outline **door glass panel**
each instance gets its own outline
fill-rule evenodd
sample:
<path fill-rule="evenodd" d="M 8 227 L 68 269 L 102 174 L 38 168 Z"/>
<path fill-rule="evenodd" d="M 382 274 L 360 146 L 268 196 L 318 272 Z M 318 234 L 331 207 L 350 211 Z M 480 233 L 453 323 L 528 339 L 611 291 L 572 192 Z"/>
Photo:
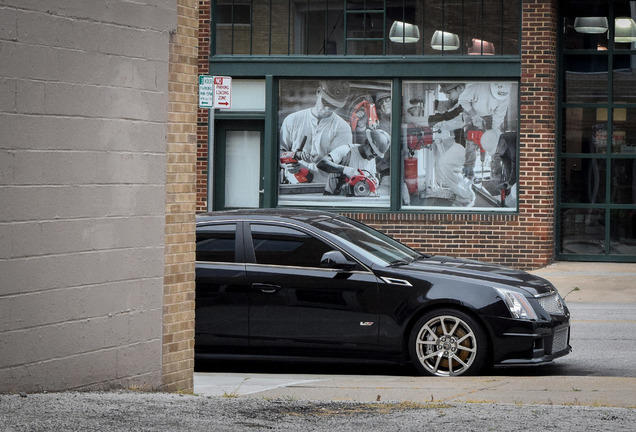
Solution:
<path fill-rule="evenodd" d="M 628 255 L 636 255 L 636 210 L 630 209 L 632 210 L 612 210 L 610 214 L 611 222 L 610 221 L 611 231 L 611 251 L 613 254 Z"/>
<path fill-rule="evenodd" d="M 612 173 L 611 196 L 611 203 L 616 204 L 636 204 L 636 178 L 634 174 L 636 170 L 636 159 L 617 159 L 612 161 Z"/>
<path fill-rule="evenodd" d="M 615 55 L 613 59 L 613 95 L 615 103 L 636 103 L 636 85 L 633 84 L 636 82 L 636 54 L 628 54 L 624 55 Z"/>
<path fill-rule="evenodd" d="M 561 201 L 565 203 L 604 203 L 606 195 L 606 161 L 602 159 L 570 158 L 563 158 L 562 163 L 562 172 Z"/>
<path fill-rule="evenodd" d="M 636 20 L 636 1 L 630 0 L 614 0 L 613 4 L 615 20 L 613 24 L 614 26 L 614 49 L 619 50 L 636 48 L 636 24 L 634 20 Z"/>
<path fill-rule="evenodd" d="M 334 249 L 323 242 L 308 234 L 298 230 L 289 228 L 270 225 L 263 225 L 253 224 L 251 227 L 253 244 L 257 263 L 284 266 L 307 267 L 320 267 L 320 262 L 324 253 Z"/>
<path fill-rule="evenodd" d="M 562 151 L 569 153 L 606 153 L 607 147 L 607 108 L 577 108 L 567 108 L 564 110 L 563 121 L 564 126 L 563 130 Z"/>
<path fill-rule="evenodd" d="M 606 55 L 566 55 L 564 61 L 566 74 L 565 81 L 565 102 L 573 103 L 608 102 L 608 59 Z"/>
<path fill-rule="evenodd" d="M 626 155 L 632 155 L 636 154 L 636 122 L 633 121 L 636 115 L 636 108 L 613 108 L 613 115 L 612 149 L 611 149 L 612 153 L 618 153 Z M 632 82 L 636 84 L 636 79 Z"/>
<path fill-rule="evenodd" d="M 572 254 L 595 255 L 605 253 L 605 211 L 600 209 L 568 209 L 562 211 L 561 223 L 562 239 L 561 253 Z"/>
<path fill-rule="evenodd" d="M 608 19 L 609 13 L 608 2 L 595 0 L 564 0 L 561 5 L 564 16 L 564 45 L 565 49 L 575 49 L 606 50 L 608 45 Z"/>
<path fill-rule="evenodd" d="M 226 131 L 226 146 L 225 169 L 226 173 L 225 184 L 225 207 L 240 207 L 255 208 L 259 207 L 261 135 L 259 131 Z"/>

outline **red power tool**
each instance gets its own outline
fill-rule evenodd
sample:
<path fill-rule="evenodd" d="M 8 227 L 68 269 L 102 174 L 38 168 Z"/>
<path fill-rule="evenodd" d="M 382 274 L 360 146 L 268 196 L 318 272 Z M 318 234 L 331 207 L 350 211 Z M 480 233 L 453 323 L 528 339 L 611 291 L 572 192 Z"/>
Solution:
<path fill-rule="evenodd" d="M 293 151 L 287 151 L 282 153 L 280 159 L 281 164 L 291 164 L 298 163 L 302 158 L 302 152 L 307 140 L 307 136 L 304 136 L 303 140 L 297 150 Z M 310 172 L 308 168 L 302 167 L 299 171 L 293 174 L 295 178 L 298 183 L 308 183 L 312 182 L 313 178 L 313 173 Z"/>
<path fill-rule="evenodd" d="M 353 110 L 350 120 L 351 127 L 355 132 L 358 122 L 362 118 L 358 116 L 358 112 L 362 107 L 364 110 L 364 112 L 367 119 L 367 128 L 371 129 L 375 129 L 379 124 L 379 120 L 375 104 L 373 104 L 366 100 L 364 100 L 357 104 Z"/>
<path fill-rule="evenodd" d="M 378 181 L 367 171 L 358 169 L 359 174 L 351 177 L 347 177 L 345 182 L 347 190 L 347 196 L 352 196 L 365 197 L 377 191 Z"/>

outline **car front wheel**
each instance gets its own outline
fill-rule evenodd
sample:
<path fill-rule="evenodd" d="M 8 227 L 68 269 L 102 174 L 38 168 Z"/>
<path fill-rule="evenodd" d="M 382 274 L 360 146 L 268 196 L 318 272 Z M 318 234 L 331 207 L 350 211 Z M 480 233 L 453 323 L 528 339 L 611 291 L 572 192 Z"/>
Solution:
<path fill-rule="evenodd" d="M 422 375 L 445 376 L 474 375 L 484 367 L 488 349 L 486 336 L 480 325 L 468 315 L 460 311 L 451 309 L 431 311 L 420 318 L 411 331 L 409 342 L 409 352 L 411 360 L 418 371 Z"/>

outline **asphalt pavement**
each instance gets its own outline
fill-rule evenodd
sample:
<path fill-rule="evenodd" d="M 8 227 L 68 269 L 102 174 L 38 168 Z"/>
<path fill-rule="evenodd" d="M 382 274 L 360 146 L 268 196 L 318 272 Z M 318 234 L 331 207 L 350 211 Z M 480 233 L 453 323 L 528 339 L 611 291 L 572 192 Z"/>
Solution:
<path fill-rule="evenodd" d="M 446 378 L 422 377 L 407 373 L 383 374 L 349 368 L 346 373 L 299 373 L 297 367 L 291 372 L 270 373 L 255 371 L 195 373 L 195 395 L 183 395 L 126 391 L 100 392 L 77 392 L 0 395 L 0 431 L 148 430 L 229 431 L 275 430 L 348 431 L 421 430 L 424 425 L 431 430 L 450 428 L 472 431 L 514 431 L 564 429 L 571 431 L 636 431 L 636 374 L 630 369 L 622 376 L 603 376 L 597 369 L 594 373 L 566 374 L 567 362 L 560 366 L 558 358 L 554 368 L 537 372 L 514 369 L 510 375 L 503 372 L 487 376 Z M 636 301 L 636 264 L 560 262 L 532 272 L 551 281 L 574 311 L 613 305 L 628 305 L 629 315 Z M 636 332 L 631 331 L 636 321 L 636 316 L 604 316 L 613 325 L 628 328 L 621 343 L 636 347 Z M 572 324 L 575 329 L 578 322 L 588 324 L 586 345 L 595 345 L 595 336 L 584 316 L 573 315 Z M 599 351 L 598 369 L 603 370 L 603 357 Z M 635 368 L 626 358 L 626 368 Z"/>

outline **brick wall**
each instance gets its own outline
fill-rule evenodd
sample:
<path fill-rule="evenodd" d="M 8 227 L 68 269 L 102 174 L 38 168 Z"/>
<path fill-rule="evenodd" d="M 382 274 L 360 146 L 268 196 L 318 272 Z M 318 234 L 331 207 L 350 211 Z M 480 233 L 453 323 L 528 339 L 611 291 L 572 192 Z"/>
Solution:
<path fill-rule="evenodd" d="M 394 214 L 348 213 L 347 215 L 373 226 L 418 249 L 431 253 L 463 256 L 525 269 L 536 268 L 549 264 L 553 260 L 554 238 L 555 145 L 556 103 L 556 0 L 522 0 L 522 73 L 520 91 L 520 115 L 521 119 L 519 165 L 519 215 L 480 214 Z M 197 180 L 197 211 L 207 210 L 205 199 L 207 171 L 207 135 L 203 129 L 203 120 L 207 121 L 200 112 L 199 121 Z M 200 46 L 200 72 L 208 67 L 205 48 Z M 204 6 L 209 11 L 209 0 L 200 1 L 202 17 Z"/>
<path fill-rule="evenodd" d="M 519 159 L 519 215 L 461 214 L 347 214 L 393 236 L 416 249 L 435 254 L 460 255 L 467 257 L 524 269 L 537 268 L 548 264 L 553 260 L 554 238 L 555 177 L 556 77 L 556 39 L 557 23 L 556 0 L 524 0 L 522 4 L 522 73 L 520 91 L 520 119 L 521 123 Z"/>
<path fill-rule="evenodd" d="M 194 266 L 196 179 L 195 175 L 197 131 L 197 98 L 198 12 L 198 0 L 177 0 L 177 32 L 171 35 L 170 48 L 168 134 L 166 193 L 165 252 L 163 339 L 163 391 L 172 391 L 193 392 L 194 322 Z"/>
<path fill-rule="evenodd" d="M 208 127 L 209 109 L 198 109 L 197 118 L 196 187 L 196 209 L 198 212 L 207 211 L 208 205 L 207 201 L 208 147 Z M 210 75 L 209 63 L 210 43 L 211 21 L 211 0 L 199 0 L 199 7 L 198 68 L 199 75 Z"/>

